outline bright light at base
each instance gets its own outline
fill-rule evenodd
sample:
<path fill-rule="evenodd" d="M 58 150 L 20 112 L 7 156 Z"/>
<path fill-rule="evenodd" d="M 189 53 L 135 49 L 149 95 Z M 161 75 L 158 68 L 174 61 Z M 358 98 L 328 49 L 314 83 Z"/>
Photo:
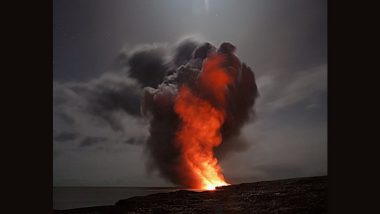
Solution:
<path fill-rule="evenodd" d="M 206 188 L 206 190 L 215 190 L 215 186 L 213 185 L 208 185 Z"/>
<path fill-rule="evenodd" d="M 231 185 L 230 184 L 223 182 L 219 183 L 221 184 L 216 185 L 212 184 L 208 184 L 203 187 L 204 190 L 215 190 L 217 186 L 218 187 L 225 186 Z"/>

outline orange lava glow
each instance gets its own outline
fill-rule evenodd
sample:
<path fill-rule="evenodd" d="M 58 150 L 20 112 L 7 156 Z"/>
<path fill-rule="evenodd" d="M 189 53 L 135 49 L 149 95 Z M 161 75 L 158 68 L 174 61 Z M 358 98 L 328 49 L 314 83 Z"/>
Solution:
<path fill-rule="evenodd" d="M 198 86 L 201 91 L 214 99 L 216 103 L 211 103 L 209 100 L 203 99 L 199 96 L 187 86 L 182 86 L 179 90 L 177 98 L 174 107 L 181 120 L 181 125 L 176 134 L 177 143 L 181 151 L 181 170 L 184 171 L 184 177 L 189 187 L 196 189 L 209 190 L 213 190 L 218 186 L 230 185 L 225 180 L 220 166 L 217 159 L 214 155 L 214 148 L 219 146 L 222 142 L 222 138 L 220 129 L 224 122 L 225 116 L 225 109 L 224 111 L 227 87 L 232 81 L 230 75 L 222 68 L 223 56 L 216 54 L 204 60 L 203 69 L 198 80 Z"/>

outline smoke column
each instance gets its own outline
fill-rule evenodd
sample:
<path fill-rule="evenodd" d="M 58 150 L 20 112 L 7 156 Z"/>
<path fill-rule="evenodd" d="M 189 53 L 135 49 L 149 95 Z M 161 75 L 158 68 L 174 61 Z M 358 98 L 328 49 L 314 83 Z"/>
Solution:
<path fill-rule="evenodd" d="M 235 53 L 235 46 L 229 43 L 222 43 L 218 49 L 209 43 L 196 46 L 191 42 L 178 47 L 176 56 L 162 83 L 155 88 L 151 87 L 145 87 L 143 92 L 142 113 L 150 118 L 150 135 L 145 148 L 149 155 L 149 165 L 151 169 L 157 168 L 162 176 L 174 183 L 185 187 L 197 189 L 213 189 L 217 186 L 228 185 L 218 161 L 216 149 L 226 148 L 224 152 L 236 146 L 233 137 L 238 135 L 244 123 L 248 121 L 253 112 L 252 108 L 258 93 L 254 75 L 251 69 L 239 60 Z"/>

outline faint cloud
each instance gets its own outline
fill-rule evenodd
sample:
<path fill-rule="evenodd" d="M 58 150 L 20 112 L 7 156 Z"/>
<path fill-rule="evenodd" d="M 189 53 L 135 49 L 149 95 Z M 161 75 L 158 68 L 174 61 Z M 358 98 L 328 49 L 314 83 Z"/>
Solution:
<path fill-rule="evenodd" d="M 319 66 L 313 67 L 309 69 L 301 71 L 289 77 L 284 78 L 282 75 L 263 76 L 257 79 L 260 95 L 257 108 L 258 109 L 263 112 L 270 112 L 296 104 L 302 101 L 311 101 L 316 95 L 327 91 L 327 64 Z M 310 103 L 308 108 L 316 107 Z"/>
<path fill-rule="evenodd" d="M 54 141 L 61 142 L 71 141 L 76 139 L 79 135 L 77 133 L 69 132 L 63 132 L 61 133 L 60 133 L 55 136 L 54 137 Z"/>
<path fill-rule="evenodd" d="M 107 140 L 107 138 L 105 137 L 86 137 L 81 141 L 80 146 L 81 147 L 85 147 L 92 146 L 98 144 Z"/>

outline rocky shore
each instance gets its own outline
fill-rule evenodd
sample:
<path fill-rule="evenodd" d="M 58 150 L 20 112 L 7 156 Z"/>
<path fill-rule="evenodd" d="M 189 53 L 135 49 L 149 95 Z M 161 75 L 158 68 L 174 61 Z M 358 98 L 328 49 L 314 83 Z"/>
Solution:
<path fill-rule="evenodd" d="M 327 176 L 321 176 L 317 177 L 297 178 L 280 180 L 238 184 L 218 188 L 214 191 L 197 192 L 184 190 L 174 192 L 153 194 L 153 195 L 133 197 L 121 200 L 112 206 L 105 206 L 82 208 L 67 210 L 55 210 L 54 213 L 59 214 L 108 214 L 141 213 L 180 213 L 184 214 L 201 213 L 298 213 L 327 213 Z"/>

